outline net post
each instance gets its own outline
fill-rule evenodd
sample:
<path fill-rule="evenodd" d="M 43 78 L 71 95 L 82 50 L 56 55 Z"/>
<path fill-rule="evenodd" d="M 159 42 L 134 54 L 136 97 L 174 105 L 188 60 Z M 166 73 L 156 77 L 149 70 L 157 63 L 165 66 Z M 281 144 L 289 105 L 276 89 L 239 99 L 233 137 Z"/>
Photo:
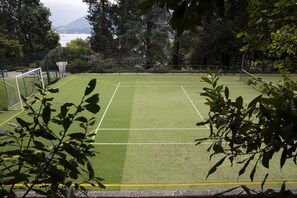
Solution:
<path fill-rule="evenodd" d="M 46 88 L 45 87 L 43 77 L 42 71 L 40 66 L 39 68 L 40 76 L 40 78 L 42 89 Z"/>
<path fill-rule="evenodd" d="M 18 102 L 20 102 L 21 110 L 23 110 L 23 106 L 22 101 L 20 90 L 18 82 L 18 76 L 15 77 L 17 91 L 18 95 L 20 101 Z"/>
<path fill-rule="evenodd" d="M 245 54 L 245 52 L 242 57 L 242 62 L 240 72 L 240 80 L 242 80 L 242 74 L 244 66 Z"/>

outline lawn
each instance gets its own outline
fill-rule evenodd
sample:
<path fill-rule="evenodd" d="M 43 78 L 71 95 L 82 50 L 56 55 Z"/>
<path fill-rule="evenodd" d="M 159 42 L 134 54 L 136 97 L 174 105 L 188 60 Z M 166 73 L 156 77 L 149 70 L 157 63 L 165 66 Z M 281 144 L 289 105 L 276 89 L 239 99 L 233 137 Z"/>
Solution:
<path fill-rule="evenodd" d="M 57 107 L 65 102 L 78 102 L 83 93 L 86 86 L 90 79 L 97 78 L 96 92 L 100 93 L 100 102 L 101 110 L 96 116 L 96 124 L 91 130 L 96 132 L 95 143 L 96 151 L 101 152 L 96 158 L 92 159 L 97 175 L 105 179 L 104 183 L 109 191 L 137 191 L 144 190 L 148 191 L 165 190 L 197 190 L 226 189 L 243 184 L 248 185 L 254 188 L 259 188 L 267 170 L 270 174 L 266 184 L 270 187 L 279 187 L 285 179 L 288 187 L 297 185 L 297 175 L 296 166 L 292 163 L 288 163 L 281 171 L 277 159 L 268 170 L 259 167 L 253 183 L 249 181 L 249 171 L 238 179 L 237 174 L 241 166 L 236 164 L 231 169 L 230 164 L 226 163 L 214 174 L 205 179 L 209 169 L 219 160 L 221 156 L 215 157 L 209 162 L 208 143 L 195 146 L 195 139 L 209 136 L 209 126 L 196 127 L 196 123 L 206 119 L 208 112 L 208 107 L 204 105 L 205 99 L 199 95 L 205 85 L 201 80 L 199 76 L 136 75 L 132 76 L 124 75 L 73 75 L 61 79 L 55 86 L 60 88 L 60 92 L 54 95 L 53 105 Z M 220 83 L 229 86 L 231 97 L 243 96 L 246 104 L 260 93 L 239 81 L 239 76 L 222 76 Z M 0 130 L 9 129 L 7 122 L 14 122 L 14 116 L 26 116 L 20 111 L 1 113 L 0 122 Z"/>

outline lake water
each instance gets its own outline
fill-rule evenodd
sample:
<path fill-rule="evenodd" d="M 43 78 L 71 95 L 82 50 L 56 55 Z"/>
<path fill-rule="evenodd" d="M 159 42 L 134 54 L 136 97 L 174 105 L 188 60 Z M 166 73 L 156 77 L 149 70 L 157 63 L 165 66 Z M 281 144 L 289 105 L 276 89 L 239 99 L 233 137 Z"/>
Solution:
<path fill-rule="evenodd" d="M 89 38 L 90 34 L 59 34 L 60 36 L 60 42 L 62 47 L 65 47 L 67 43 L 78 38 L 85 39 L 83 40 L 87 39 L 88 36 Z"/>

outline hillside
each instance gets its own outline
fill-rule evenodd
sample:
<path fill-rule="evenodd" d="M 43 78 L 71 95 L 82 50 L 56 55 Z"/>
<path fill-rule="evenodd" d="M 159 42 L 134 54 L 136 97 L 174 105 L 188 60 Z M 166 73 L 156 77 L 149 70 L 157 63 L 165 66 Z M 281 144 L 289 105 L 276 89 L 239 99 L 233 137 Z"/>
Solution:
<path fill-rule="evenodd" d="M 74 21 L 69 24 L 64 26 L 60 26 L 55 28 L 58 33 L 61 34 L 90 34 L 91 32 L 91 26 L 85 18 L 86 17 L 82 17 Z"/>

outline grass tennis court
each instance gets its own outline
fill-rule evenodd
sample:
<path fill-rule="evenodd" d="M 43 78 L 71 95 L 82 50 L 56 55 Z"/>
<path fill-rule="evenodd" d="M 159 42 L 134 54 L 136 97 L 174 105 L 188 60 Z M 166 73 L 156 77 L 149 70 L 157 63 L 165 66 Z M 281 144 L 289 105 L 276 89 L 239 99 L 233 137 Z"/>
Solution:
<path fill-rule="evenodd" d="M 249 170 L 237 180 L 237 176 L 241 166 L 235 165 L 231 168 L 227 162 L 206 180 L 207 171 L 221 158 L 214 158 L 209 162 L 209 154 L 206 150 L 210 146 L 206 143 L 195 147 L 195 139 L 209 136 L 208 126 L 197 127 L 196 123 L 207 117 L 208 107 L 204 105 L 204 98 L 199 95 L 205 85 L 201 81 L 199 76 L 160 76 L 148 75 L 130 76 L 124 75 L 120 76 L 104 75 L 73 75 L 61 79 L 55 86 L 60 88 L 60 92 L 56 94 L 53 104 L 59 106 L 65 102 L 79 102 L 86 86 L 90 79 L 97 78 L 97 84 L 96 90 L 100 95 L 100 102 L 101 110 L 98 114 L 95 126 L 92 130 L 96 131 L 95 143 L 97 151 L 101 152 L 93 160 L 97 175 L 105 179 L 104 183 L 109 191 L 133 191 L 144 190 L 148 191 L 165 190 L 215 190 L 226 189 L 243 184 L 256 188 L 259 188 L 267 170 L 259 166 L 254 184 L 249 181 Z M 267 182 L 268 187 L 280 187 L 283 180 L 287 181 L 287 186 L 292 188 L 297 186 L 297 173 L 295 164 L 287 163 L 281 171 L 279 167 L 279 159 L 271 165 Z M 240 95 L 244 98 L 246 104 L 260 93 L 240 81 L 238 76 L 222 76 L 220 83 L 228 86 L 233 98 Z M 23 112 L 11 111 L 0 114 L 0 130 L 9 128 L 7 122 L 13 122 L 15 115 L 24 116 Z"/>

